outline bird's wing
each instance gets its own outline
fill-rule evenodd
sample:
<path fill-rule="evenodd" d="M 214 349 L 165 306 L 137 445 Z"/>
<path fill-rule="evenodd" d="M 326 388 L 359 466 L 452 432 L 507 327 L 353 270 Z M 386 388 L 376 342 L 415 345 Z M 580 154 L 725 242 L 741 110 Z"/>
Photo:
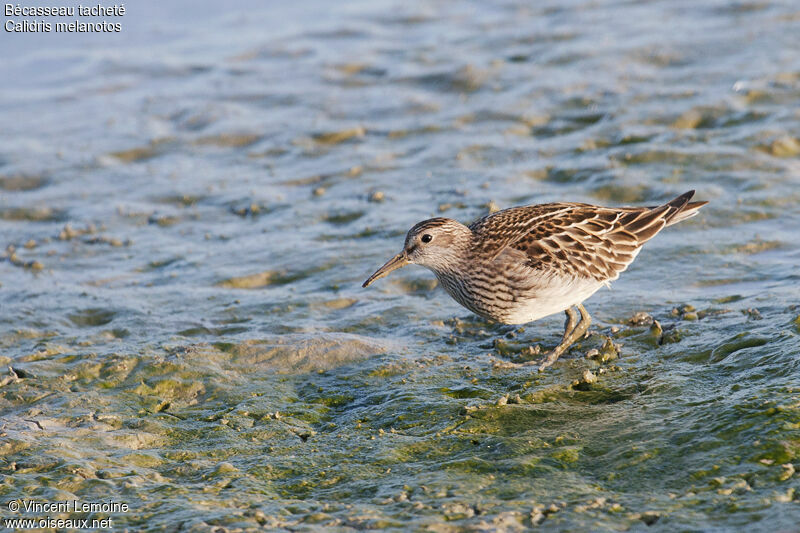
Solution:
<path fill-rule="evenodd" d="M 491 259 L 508 249 L 524 252 L 529 267 L 540 270 L 548 270 L 572 274 L 605 282 L 615 280 L 635 258 L 641 246 L 675 218 L 686 206 L 693 193 L 691 191 L 662 206 L 656 207 L 605 208 L 586 204 L 558 203 L 511 208 L 480 219 L 470 226 L 475 236 L 476 251 Z"/>
<path fill-rule="evenodd" d="M 473 231 L 475 252 L 493 259 L 505 249 L 526 236 L 539 224 L 558 217 L 571 211 L 580 204 L 564 203 L 543 204 L 510 208 L 486 216 L 473 222 L 468 228 Z"/>

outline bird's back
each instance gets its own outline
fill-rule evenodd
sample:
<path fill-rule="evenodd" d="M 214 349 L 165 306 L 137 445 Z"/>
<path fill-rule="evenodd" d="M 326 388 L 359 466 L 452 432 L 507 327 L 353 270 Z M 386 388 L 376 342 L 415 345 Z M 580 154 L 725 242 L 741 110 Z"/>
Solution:
<path fill-rule="evenodd" d="M 655 207 L 603 207 L 577 203 L 553 203 L 510 208 L 480 219 L 471 225 L 475 245 L 473 249 L 487 260 L 493 260 L 510 248 L 524 253 L 526 264 L 536 270 L 551 270 L 606 282 L 615 280 L 635 258 L 642 245 L 667 226 L 694 216 L 706 202 L 688 202 L 695 191 L 690 191 L 663 205 Z"/>

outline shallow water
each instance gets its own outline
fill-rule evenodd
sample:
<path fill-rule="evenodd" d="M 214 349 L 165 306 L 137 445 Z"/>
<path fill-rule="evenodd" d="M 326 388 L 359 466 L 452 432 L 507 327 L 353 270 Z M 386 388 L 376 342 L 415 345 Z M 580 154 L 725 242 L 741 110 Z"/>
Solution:
<path fill-rule="evenodd" d="M 533 525 L 555 530 L 795 530 L 800 518 L 800 332 L 800 107 L 800 7 L 789 2 L 543 2 L 532 5 L 517 0 L 487 5 L 478 2 L 263 5 L 255 1 L 232 13 L 210 3 L 182 2 L 128 6 L 122 36 L 0 35 L 7 58 L 0 90 L 0 284 L 0 470 L 2 499 L 125 501 L 132 510 L 111 514 L 116 528 L 205 531 L 218 524 L 227 528 L 354 529 L 516 530 Z M 652 205 L 691 189 L 710 203 L 700 214 L 653 239 L 619 281 L 588 300 L 595 332 L 544 374 L 493 367 L 495 358 L 515 358 L 531 342 L 550 347 L 560 338 L 561 315 L 517 329 L 482 322 L 450 300 L 422 268 L 406 268 L 364 290 L 360 282 L 401 247 L 405 231 L 416 221 L 439 214 L 468 221 L 498 207 L 558 200 Z M 583 356 L 610 338 L 621 347 L 618 358 L 601 363 Z M 640 310 L 660 321 L 662 332 L 628 322 Z M 587 368 L 599 379 L 581 382 Z"/>

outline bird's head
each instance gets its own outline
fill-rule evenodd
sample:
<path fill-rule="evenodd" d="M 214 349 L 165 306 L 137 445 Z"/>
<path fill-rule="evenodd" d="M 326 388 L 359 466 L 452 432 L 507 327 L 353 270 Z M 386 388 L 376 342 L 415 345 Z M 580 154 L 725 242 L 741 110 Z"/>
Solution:
<path fill-rule="evenodd" d="M 438 217 L 422 221 L 411 228 L 406 237 L 403 250 L 380 268 L 364 282 L 363 287 L 367 287 L 376 280 L 387 275 L 393 271 L 409 264 L 415 264 L 424 266 L 437 273 L 443 272 L 454 269 L 461 259 L 468 246 L 471 236 L 471 230 L 462 224 L 452 219 Z"/>

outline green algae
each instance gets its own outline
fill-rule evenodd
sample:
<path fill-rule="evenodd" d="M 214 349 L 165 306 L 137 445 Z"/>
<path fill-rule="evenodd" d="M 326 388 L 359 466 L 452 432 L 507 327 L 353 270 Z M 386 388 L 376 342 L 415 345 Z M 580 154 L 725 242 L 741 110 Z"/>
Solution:
<path fill-rule="evenodd" d="M 47 185 L 51 181 L 48 177 L 42 174 L 24 173 L 18 174 L 0 175 L 0 189 L 7 191 L 29 191 L 39 189 Z"/>
<path fill-rule="evenodd" d="M 722 343 L 716 348 L 711 351 L 709 355 L 709 361 L 714 362 L 719 362 L 739 351 L 751 348 L 763 346 L 769 342 L 769 339 L 754 337 L 746 333 L 740 333 Z"/>
<path fill-rule="evenodd" d="M 796 17 L 779 6 L 690 7 L 670 15 L 691 30 L 696 19 L 714 23 L 722 46 L 706 55 L 691 31 L 681 44 L 659 30 L 641 39 L 607 39 L 626 33 L 606 5 L 569 11 L 476 3 L 455 18 L 409 5 L 392 14 L 377 5 L 354 26 L 351 12 L 333 9 L 320 30 L 316 4 L 301 31 L 217 61 L 212 49 L 200 65 L 179 50 L 141 62 L 119 57 L 93 78 L 108 79 L 96 94 L 65 82 L 40 94 L 29 140 L 10 125 L 0 162 L 0 221 L 6 241 L 0 295 L 0 496 L 18 498 L 126 501 L 134 511 L 112 515 L 119 530 L 426 530 L 439 531 L 792 529 L 797 522 L 800 425 L 797 373 L 796 238 L 789 228 L 798 199 L 790 184 L 797 147 L 792 115 L 798 77 L 758 35 L 796 33 Z M 410 224 L 443 211 L 465 222 L 499 206 L 562 200 L 652 205 L 691 187 L 711 203 L 695 219 L 663 230 L 612 287 L 589 300 L 593 329 L 546 372 L 496 365 L 496 360 L 536 361 L 561 338 L 561 315 L 512 330 L 472 317 L 447 299 L 430 273 L 404 269 L 365 292 L 359 282 L 399 248 Z M 246 23 L 236 25 L 244 40 L 263 41 L 264 25 Z M 744 12 L 754 39 L 741 56 L 742 28 L 730 21 Z M 724 65 L 734 63 L 757 74 L 735 85 Z M 641 21 L 663 17 L 663 5 L 637 7 Z M 564 49 L 585 41 L 598 44 L 593 55 Z M 614 63 L 646 69 L 621 77 Z M 287 20 L 254 10 L 252 21 Z M 8 109 L 28 105 L 9 91 Z M 60 133 L 65 124 L 75 135 L 66 145 Z M 586 12 L 607 22 L 581 24 Z M 433 49 L 424 35 L 441 35 Z M 465 45 L 476 63 L 463 62 Z"/>
<path fill-rule="evenodd" d="M 240 133 L 222 133 L 219 134 L 201 137 L 193 141 L 193 144 L 200 146 L 213 146 L 223 148 L 238 148 L 247 147 L 258 142 L 261 138 L 260 134 Z"/>
<path fill-rule="evenodd" d="M 158 141 L 149 145 L 112 152 L 108 155 L 124 163 L 131 163 L 144 161 L 160 155 L 161 151 Z"/>
<path fill-rule="evenodd" d="M 241 289 L 252 289 L 259 288 L 275 284 L 283 284 L 290 283 L 300 278 L 284 272 L 268 271 L 242 276 L 231 278 L 218 282 L 219 286 L 224 288 Z"/>
<path fill-rule="evenodd" d="M 446 387 L 439 390 L 440 392 L 452 398 L 462 399 L 475 398 L 481 398 L 486 399 L 492 396 L 491 390 L 476 387 L 466 386 L 464 387 L 459 387 L 451 389 Z"/>
<path fill-rule="evenodd" d="M 37 207 L 0 207 L 0 220 L 23 222 L 37 222 L 42 223 L 63 221 L 66 217 L 65 213 L 58 209 L 47 206 L 39 206 Z"/>
<path fill-rule="evenodd" d="M 338 131 L 326 132 L 315 134 L 313 137 L 315 141 L 324 144 L 338 144 L 352 139 L 365 137 L 366 132 L 363 126 L 357 126 L 356 127 L 345 129 Z"/>
<path fill-rule="evenodd" d="M 328 223 L 333 225 L 340 226 L 346 225 L 360 218 L 364 215 L 364 212 L 358 211 L 352 212 L 331 213 L 325 216 L 324 221 Z"/>
<path fill-rule="evenodd" d="M 785 158 L 790 157 L 796 157 L 800 152 L 800 139 L 788 136 L 783 136 L 772 141 L 771 144 L 759 146 L 756 148 L 775 157 Z"/>

